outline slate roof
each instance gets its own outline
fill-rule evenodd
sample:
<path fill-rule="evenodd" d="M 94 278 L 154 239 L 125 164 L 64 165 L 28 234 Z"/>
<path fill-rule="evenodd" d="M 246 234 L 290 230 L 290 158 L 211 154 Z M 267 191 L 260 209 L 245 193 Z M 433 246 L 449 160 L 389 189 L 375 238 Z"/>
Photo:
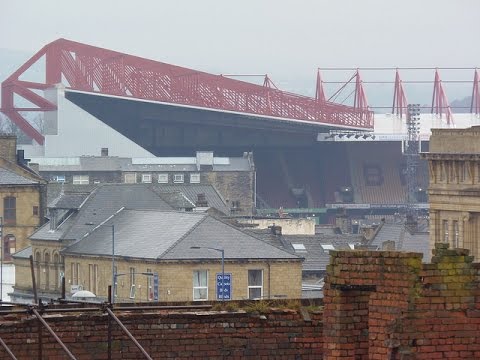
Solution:
<path fill-rule="evenodd" d="M 411 234 L 405 227 L 404 223 L 391 223 L 385 222 L 370 244 L 377 246 L 379 250 L 381 250 L 383 241 L 394 241 L 396 250 L 418 252 L 423 254 L 422 262 L 429 262 L 431 258 L 431 254 L 429 248 L 429 234 L 424 232 Z"/>
<path fill-rule="evenodd" d="M 79 193 L 90 193 L 101 185 L 97 184 L 83 185 L 77 185 L 62 183 L 48 183 L 47 188 L 47 205 L 53 204 L 54 201 L 59 198 L 62 193 L 68 194 Z"/>
<path fill-rule="evenodd" d="M 12 255 L 13 258 L 28 258 L 33 254 L 31 245 L 30 247 L 25 248 L 13 254 Z"/>
<path fill-rule="evenodd" d="M 126 257 L 165 260 L 176 260 L 221 259 L 219 252 L 207 249 L 190 249 L 194 246 L 220 248 L 225 250 L 225 259 L 279 259 L 301 261 L 299 257 L 269 244 L 205 213 L 200 213 L 125 209 L 120 212 L 105 224 L 115 224 L 115 255 Z M 80 241 L 66 248 L 63 252 L 67 254 L 83 254 L 111 256 L 112 241 L 111 228 L 107 226 L 102 226 L 94 230 Z"/>
<path fill-rule="evenodd" d="M 188 200 L 195 204 L 197 202 L 198 194 L 204 194 L 209 206 L 214 208 L 226 215 L 230 214 L 230 210 L 225 201 L 215 187 L 211 185 L 193 184 L 184 185 L 180 184 L 152 184 L 151 187 L 155 192 L 159 194 L 173 192 L 180 192 L 186 196 Z"/>
<path fill-rule="evenodd" d="M 77 172 L 84 171 L 122 171 L 151 172 L 172 172 L 177 171 L 194 172 L 198 172 L 196 157 L 153 158 L 134 158 L 91 156 L 82 156 L 80 157 L 46 158 L 32 158 L 30 162 L 39 164 L 39 168 L 41 172 L 64 171 L 73 171 Z M 224 158 L 214 157 L 213 171 L 251 171 L 251 166 L 250 161 L 244 157 L 236 157 Z"/>
<path fill-rule="evenodd" d="M 66 209 L 79 209 L 80 207 L 88 197 L 91 193 L 61 193 L 58 198 L 52 201 L 48 206 L 49 208 Z"/>
<path fill-rule="evenodd" d="M 39 182 L 23 176 L 16 173 L 10 170 L 4 168 L 0 168 L 0 185 L 27 185 L 38 184 Z"/>
<path fill-rule="evenodd" d="M 304 258 L 303 271 L 325 271 L 330 259 L 328 251 L 323 249 L 321 245 L 332 245 L 337 250 L 351 250 L 350 244 L 362 243 L 365 239 L 360 235 L 341 234 L 333 235 L 320 234 L 312 235 L 273 235 L 268 228 L 264 230 L 247 230 L 248 232 L 260 237 L 265 241 L 280 247 L 292 253 Z M 305 251 L 295 250 L 292 244 L 301 244 L 305 247 Z"/>
<path fill-rule="evenodd" d="M 50 230 L 49 222 L 46 224 L 29 237 L 36 240 L 77 240 L 90 231 L 94 226 L 99 224 L 123 207 L 127 207 L 133 209 L 145 209 L 172 210 L 173 208 L 156 193 L 149 188 L 140 184 L 104 184 L 95 189 L 83 205 L 79 211 L 72 211 L 72 215 L 54 231 Z"/>

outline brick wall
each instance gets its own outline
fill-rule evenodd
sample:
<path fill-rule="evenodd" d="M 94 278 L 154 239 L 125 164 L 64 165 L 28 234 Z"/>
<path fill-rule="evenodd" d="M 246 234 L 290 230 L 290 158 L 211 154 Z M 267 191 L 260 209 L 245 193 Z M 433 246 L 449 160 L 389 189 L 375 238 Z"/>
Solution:
<path fill-rule="evenodd" d="M 296 312 L 278 310 L 262 316 L 243 313 L 215 313 L 211 312 L 182 314 L 137 314 L 119 313 L 118 317 L 152 357 L 156 359 L 172 358 L 181 359 L 322 359 L 322 337 L 321 314 L 311 314 L 311 319 L 306 320 Z M 81 315 L 51 315 L 45 316 L 47 322 L 75 356 L 79 359 L 107 359 L 107 316 L 93 313 Z M 38 321 L 31 317 L 11 315 L 3 318 L 0 328 L 0 336 L 10 348 L 18 359 L 38 359 Z M 113 359 L 143 359 L 142 354 L 121 330 L 115 323 L 113 334 Z M 43 358 L 51 360 L 67 358 L 64 352 L 44 327 L 43 332 Z M 9 359 L 8 355 L 0 347 L 0 359 Z"/>
<path fill-rule="evenodd" d="M 468 256 L 468 251 L 463 249 L 449 250 L 447 244 L 436 244 L 431 264 L 421 264 L 421 255 L 416 253 L 355 251 L 332 252 L 331 263 L 327 270 L 328 276 L 325 287 L 324 332 L 324 342 L 329 345 L 325 348 L 325 359 L 480 359 L 480 336 L 479 265 L 472 263 L 473 257 Z"/>

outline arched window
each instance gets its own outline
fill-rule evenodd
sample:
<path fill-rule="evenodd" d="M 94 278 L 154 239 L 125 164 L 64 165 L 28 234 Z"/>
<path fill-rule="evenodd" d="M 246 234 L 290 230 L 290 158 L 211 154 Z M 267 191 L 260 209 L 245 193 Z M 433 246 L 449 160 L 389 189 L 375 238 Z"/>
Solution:
<path fill-rule="evenodd" d="M 40 251 L 37 250 L 35 253 L 35 259 L 34 257 L 36 264 L 36 283 L 37 288 L 40 288 L 41 268 L 41 255 Z"/>
<path fill-rule="evenodd" d="M 54 281 L 55 289 L 58 289 L 59 285 L 59 254 L 56 252 L 54 252 L 53 255 L 54 277 Z"/>
<path fill-rule="evenodd" d="M 16 237 L 12 234 L 8 234 L 4 237 L 3 242 L 3 254 L 4 260 L 8 261 L 12 259 L 10 255 L 16 252 Z"/>
<path fill-rule="evenodd" d="M 49 252 L 45 252 L 44 254 L 45 268 L 45 289 L 48 290 L 49 290 L 50 286 L 50 254 Z"/>
<path fill-rule="evenodd" d="M 16 198 L 12 196 L 9 196 L 4 198 L 3 203 L 4 212 L 3 216 L 4 224 L 7 225 L 15 225 L 16 223 Z"/>

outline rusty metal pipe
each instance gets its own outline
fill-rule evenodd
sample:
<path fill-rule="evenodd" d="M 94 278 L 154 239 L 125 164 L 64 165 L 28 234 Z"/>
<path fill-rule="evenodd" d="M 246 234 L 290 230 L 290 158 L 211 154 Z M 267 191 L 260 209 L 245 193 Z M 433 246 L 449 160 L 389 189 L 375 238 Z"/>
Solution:
<path fill-rule="evenodd" d="M 69 350 L 48 324 L 43 318 L 39 312 L 35 309 L 30 309 L 33 313 L 38 319 L 46 329 L 47 329 L 57 342 L 62 348 L 70 359 L 75 360 L 76 360 L 76 358 Z"/>
<path fill-rule="evenodd" d="M 17 359 L 13 353 L 3 340 L 4 339 L 0 338 L 0 343 L 6 351 L 11 358 L 11 359 L 16 360 L 17 360 Z"/>
<path fill-rule="evenodd" d="M 106 308 L 106 310 L 110 316 L 122 329 L 127 335 L 134 343 L 137 347 L 144 355 L 146 359 L 153 360 L 150 356 L 141 345 L 123 324 L 115 315 L 110 308 Z"/>

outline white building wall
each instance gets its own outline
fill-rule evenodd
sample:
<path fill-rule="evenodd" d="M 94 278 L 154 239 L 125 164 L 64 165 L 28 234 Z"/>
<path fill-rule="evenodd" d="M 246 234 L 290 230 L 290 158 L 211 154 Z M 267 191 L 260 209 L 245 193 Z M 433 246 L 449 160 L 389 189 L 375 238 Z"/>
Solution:
<path fill-rule="evenodd" d="M 45 112 L 45 143 L 42 151 L 40 146 L 27 146 L 23 147 L 27 157 L 35 157 L 39 156 L 52 157 L 57 157 L 91 155 L 100 156 L 101 148 L 108 148 L 109 152 L 109 156 L 130 157 L 140 157 L 145 158 L 154 157 L 154 155 L 92 115 L 65 98 L 63 89 L 59 87 L 56 89 L 46 91 L 46 95 L 52 102 L 56 102 L 58 107 L 57 111 Z"/>

